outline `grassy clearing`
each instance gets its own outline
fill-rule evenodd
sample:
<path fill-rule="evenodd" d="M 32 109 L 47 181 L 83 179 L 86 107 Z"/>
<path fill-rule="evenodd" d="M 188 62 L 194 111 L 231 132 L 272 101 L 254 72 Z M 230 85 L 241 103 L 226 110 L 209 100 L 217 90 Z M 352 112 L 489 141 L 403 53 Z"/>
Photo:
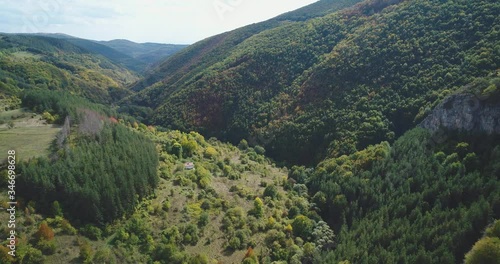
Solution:
<path fill-rule="evenodd" d="M 2 139 L 0 142 L 0 153 L 5 154 L 9 150 L 15 150 L 18 157 L 24 160 L 31 158 L 50 154 L 47 149 L 57 133 L 60 129 L 57 127 L 47 126 L 33 127 L 17 127 L 7 130 L 0 130 L 0 138 Z"/>
<path fill-rule="evenodd" d="M 40 55 L 39 55 L 24 51 L 18 51 L 20 52 L 15 52 L 12 54 L 14 58 L 19 59 L 17 60 L 28 59 L 39 59 L 43 57 Z"/>
<path fill-rule="evenodd" d="M 10 120 L 15 120 L 19 118 L 24 114 L 28 114 L 28 112 L 26 110 L 22 109 L 14 109 L 16 110 L 2 111 L 0 113 L 0 119 L 7 121 Z"/>
<path fill-rule="evenodd" d="M 47 124 L 39 116 L 21 109 L 16 109 L 16 110 L 0 112 L 0 119 L 5 120 L 4 124 L 0 125 L 0 160 L 4 160 L 2 157 L 6 156 L 7 151 L 12 149 L 16 151 L 18 157 L 22 160 L 26 160 L 30 158 L 49 154 L 48 149 L 53 139 L 60 129 L 59 127 Z M 9 124 L 11 121 L 14 126 L 13 128 L 9 128 Z"/>

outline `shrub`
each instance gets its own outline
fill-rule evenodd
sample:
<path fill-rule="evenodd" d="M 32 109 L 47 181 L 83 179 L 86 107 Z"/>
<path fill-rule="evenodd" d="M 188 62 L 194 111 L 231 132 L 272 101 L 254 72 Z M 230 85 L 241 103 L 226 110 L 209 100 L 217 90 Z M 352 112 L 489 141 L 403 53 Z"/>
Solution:
<path fill-rule="evenodd" d="M 181 186 L 188 186 L 192 185 L 192 181 L 183 174 L 178 174 L 180 175 L 177 175 L 174 181 L 174 184 Z"/>
<path fill-rule="evenodd" d="M 91 263 L 93 251 L 91 246 L 89 242 L 85 239 L 83 239 L 79 241 L 79 249 L 80 251 L 79 256 L 80 260 L 84 263 Z"/>
<path fill-rule="evenodd" d="M 223 174 L 226 178 L 227 177 L 233 172 L 233 168 L 232 167 L 228 165 L 224 165 L 223 168 Z"/>
<path fill-rule="evenodd" d="M 117 262 L 114 253 L 109 248 L 105 247 L 98 250 L 95 254 L 92 262 L 95 263 L 115 264 Z"/>
<path fill-rule="evenodd" d="M 130 234 L 123 228 L 120 228 L 116 233 L 115 240 L 118 241 L 125 242 L 130 238 Z"/>
<path fill-rule="evenodd" d="M 36 248 L 37 248 L 45 255 L 50 255 L 54 254 L 56 250 L 56 246 L 53 240 L 50 241 L 46 240 L 41 240 L 36 244 Z"/>
<path fill-rule="evenodd" d="M 250 230 L 245 228 L 246 229 L 242 229 L 238 230 L 234 233 L 234 237 L 238 238 L 240 243 L 239 247 L 232 249 L 242 249 L 246 248 L 249 242 L 249 237 L 251 236 L 251 232 Z"/>
<path fill-rule="evenodd" d="M 268 231 L 266 236 L 265 239 L 265 243 L 267 247 L 272 247 L 275 242 L 281 245 L 285 244 L 286 236 L 284 232 L 275 230 L 276 229 L 271 229 L 273 230 Z"/>
<path fill-rule="evenodd" d="M 265 153 L 265 149 L 261 146 L 258 145 L 254 147 L 255 152 L 260 155 L 264 155 Z"/>
<path fill-rule="evenodd" d="M 235 171 L 231 172 L 228 176 L 228 179 L 233 180 L 239 180 L 241 177 L 240 173 L 239 173 Z"/>
<path fill-rule="evenodd" d="M 254 201 L 254 207 L 252 211 L 253 215 L 258 218 L 262 217 L 263 215 L 263 204 L 262 200 L 258 197 L 256 197 Z"/>
<path fill-rule="evenodd" d="M 244 139 L 243 139 L 239 142 L 238 147 L 241 150 L 247 150 L 249 146 L 247 141 Z"/>
<path fill-rule="evenodd" d="M 242 228 L 245 224 L 245 220 L 244 216 L 243 209 L 239 207 L 235 207 L 235 208 L 228 209 L 222 221 L 223 227 L 226 231 L 227 230 L 232 227 L 233 228 L 237 228 L 235 229 Z"/>
<path fill-rule="evenodd" d="M 203 212 L 200 216 L 200 217 L 198 221 L 198 226 L 203 227 L 205 227 L 209 222 L 209 214 L 207 212 Z"/>
<path fill-rule="evenodd" d="M 168 211 L 170 209 L 171 205 L 170 201 L 169 200 L 165 200 L 163 203 L 162 208 L 164 211 Z"/>
<path fill-rule="evenodd" d="M 82 234 L 83 235 L 90 239 L 94 240 L 98 240 L 102 238 L 102 230 L 97 227 L 90 225 L 85 225 L 80 231 Z"/>
<path fill-rule="evenodd" d="M 47 123 L 51 124 L 55 122 L 56 120 L 56 116 L 54 116 L 48 112 L 46 110 L 44 113 L 43 111 L 42 118 L 44 119 L 48 122 Z"/>
<path fill-rule="evenodd" d="M 27 248 L 26 253 L 22 259 L 22 262 L 20 263 L 27 264 L 43 264 L 44 262 L 44 257 L 41 251 L 37 249 L 30 246 Z"/>
<path fill-rule="evenodd" d="M 192 264 L 209 264 L 209 261 L 207 256 L 205 255 L 198 254 L 192 258 L 189 263 Z"/>
<path fill-rule="evenodd" d="M 276 186 L 274 185 L 270 185 L 266 187 L 263 194 L 265 198 L 266 197 L 271 197 L 273 199 L 277 198 L 278 194 L 278 190 Z"/>
<path fill-rule="evenodd" d="M 182 148 L 184 157 L 190 157 L 195 153 L 198 148 L 198 145 L 196 141 L 192 139 L 186 140 L 188 139 L 186 139 L 181 142 L 181 143 Z"/>
<path fill-rule="evenodd" d="M 239 249 L 241 246 L 241 242 L 239 238 L 237 237 L 232 237 L 229 242 L 228 246 L 230 249 L 235 250 Z"/>
<path fill-rule="evenodd" d="M 62 220 L 61 221 L 61 227 L 64 234 L 69 235 L 76 235 L 77 231 L 76 232 L 76 228 L 74 228 L 68 220 L 64 219 Z"/>
<path fill-rule="evenodd" d="M 204 200 L 201 205 L 201 207 L 200 205 L 201 209 L 205 210 L 209 210 L 211 208 L 211 204 L 210 201 L 206 200 Z"/>
<path fill-rule="evenodd" d="M 201 166 L 199 166 L 196 171 L 195 173 L 197 177 L 199 186 L 204 189 L 205 188 L 210 184 L 212 176 L 208 170 Z"/>
<path fill-rule="evenodd" d="M 271 229 L 275 228 L 276 224 L 276 219 L 274 217 L 270 216 L 268 219 L 267 224 L 266 222 L 266 227 L 267 229 Z"/>
<path fill-rule="evenodd" d="M 171 154 L 176 155 L 178 158 L 182 158 L 183 153 L 183 149 L 182 145 L 178 143 L 174 143 L 171 150 Z"/>
<path fill-rule="evenodd" d="M 242 263 L 243 264 L 258 264 L 258 263 L 255 259 L 249 258 L 245 258 Z"/>
<path fill-rule="evenodd" d="M 198 227 L 192 224 L 189 224 L 182 229 L 184 229 L 183 232 L 184 235 L 183 244 L 189 244 L 194 245 L 198 242 L 199 238 L 198 233 Z"/>
<path fill-rule="evenodd" d="M 167 242 L 173 244 L 177 244 L 181 242 L 182 241 L 182 237 L 180 232 L 177 226 L 174 226 L 170 227 L 161 233 L 162 234 Z"/>
<path fill-rule="evenodd" d="M 296 184 L 293 186 L 293 190 L 300 196 L 307 196 L 308 192 L 308 189 L 306 185 L 304 184 Z"/>
<path fill-rule="evenodd" d="M 293 231 L 296 236 L 299 236 L 303 238 L 306 238 L 311 234 L 312 230 L 314 224 L 312 220 L 311 220 L 307 217 L 303 215 L 299 215 L 293 220 L 292 225 Z"/>
<path fill-rule="evenodd" d="M 189 263 L 186 261 L 188 261 L 187 257 L 185 253 L 180 252 L 176 246 L 172 244 L 160 244 L 156 249 L 153 255 L 154 260 L 158 260 L 162 262 L 159 263 Z"/>
<path fill-rule="evenodd" d="M 52 205 L 52 213 L 54 217 L 58 217 L 56 216 L 62 217 L 63 215 L 62 209 L 58 201 L 54 201 Z"/>

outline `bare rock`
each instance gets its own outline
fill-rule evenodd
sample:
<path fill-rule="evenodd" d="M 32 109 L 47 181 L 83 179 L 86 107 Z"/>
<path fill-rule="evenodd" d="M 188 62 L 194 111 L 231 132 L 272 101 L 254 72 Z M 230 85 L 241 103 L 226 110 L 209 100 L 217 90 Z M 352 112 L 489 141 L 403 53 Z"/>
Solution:
<path fill-rule="evenodd" d="M 489 100 L 484 100 L 472 94 L 456 94 L 448 97 L 440 104 L 421 122 L 420 126 L 434 132 L 440 129 L 443 129 L 462 132 L 480 132 L 490 134 L 500 134 L 500 102 L 492 102 Z"/>

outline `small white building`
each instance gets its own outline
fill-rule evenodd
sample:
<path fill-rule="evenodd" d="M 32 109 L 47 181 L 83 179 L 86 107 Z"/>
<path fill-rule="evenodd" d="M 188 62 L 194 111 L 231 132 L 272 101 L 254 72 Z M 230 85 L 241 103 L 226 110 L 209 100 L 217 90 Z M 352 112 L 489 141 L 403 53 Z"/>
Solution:
<path fill-rule="evenodd" d="M 184 165 L 185 170 L 193 170 L 194 168 L 194 163 L 192 162 L 186 162 Z"/>

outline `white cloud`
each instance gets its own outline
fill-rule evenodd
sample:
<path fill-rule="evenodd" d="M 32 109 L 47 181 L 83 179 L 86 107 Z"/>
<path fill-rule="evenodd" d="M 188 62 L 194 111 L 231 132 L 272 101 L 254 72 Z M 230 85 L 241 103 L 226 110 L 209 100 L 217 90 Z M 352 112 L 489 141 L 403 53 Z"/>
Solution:
<path fill-rule="evenodd" d="M 170 0 L 16 0 L 0 0 L 0 9 L 1 21 L 8 19 L 10 23 L 0 23 L 0 32 L 53 32 L 64 33 L 84 38 L 104 40 L 122 38 L 140 42 L 191 43 L 207 37 L 253 23 L 262 21 L 311 3 L 317 0 Z"/>

